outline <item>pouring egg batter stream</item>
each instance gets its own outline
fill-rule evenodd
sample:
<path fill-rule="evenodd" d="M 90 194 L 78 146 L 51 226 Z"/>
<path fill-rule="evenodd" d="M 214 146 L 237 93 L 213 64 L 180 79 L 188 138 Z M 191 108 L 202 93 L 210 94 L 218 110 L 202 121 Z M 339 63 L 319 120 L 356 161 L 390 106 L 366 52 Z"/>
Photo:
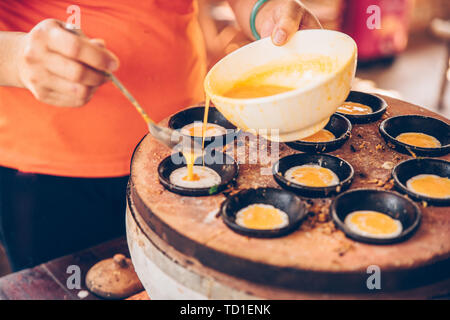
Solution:
<path fill-rule="evenodd" d="M 208 116 L 209 112 L 210 100 L 207 95 L 205 102 L 205 108 L 203 122 L 201 123 L 196 122 L 189 124 L 185 126 L 181 129 L 181 133 L 191 137 L 201 137 L 202 139 L 201 151 L 183 150 L 182 152 L 185 159 L 186 159 L 187 173 L 185 177 L 183 177 L 183 181 L 191 182 L 200 180 L 203 178 L 194 172 L 194 168 L 195 160 L 199 157 L 204 156 L 205 138 L 211 136 L 218 136 L 226 134 L 226 129 L 216 124 L 208 123 Z M 204 167 L 204 157 L 202 162 Z"/>
<path fill-rule="evenodd" d="M 211 129 L 211 136 L 223 134 L 222 130 L 223 128 L 212 124 L 208 124 L 208 118 L 210 103 L 210 99 L 207 94 L 205 102 L 205 108 L 201 135 L 202 139 L 201 154 L 197 152 L 193 151 L 187 152 L 183 152 L 183 156 L 185 157 L 187 166 L 187 175 L 182 179 L 185 181 L 192 182 L 201 180 L 201 178 L 198 174 L 194 173 L 194 168 L 195 160 L 199 157 L 204 155 L 204 150 L 206 135 L 209 129 Z M 195 128 L 197 127 L 193 126 L 188 129 L 189 135 L 194 137 L 197 136 Z M 211 186 L 221 183 L 219 182 L 212 185 Z M 204 158 L 202 162 L 204 166 Z"/>
<path fill-rule="evenodd" d="M 194 150 L 182 150 L 182 154 L 186 160 L 186 169 L 187 167 L 186 175 L 180 178 L 177 174 L 177 179 L 173 179 L 176 184 L 186 186 L 186 182 L 193 182 L 198 181 L 202 178 L 196 173 L 194 173 L 194 168 L 195 160 L 199 157 L 204 155 L 204 145 L 208 123 L 207 123 L 210 100 L 207 96 L 205 104 L 205 109 L 201 137 L 202 135 L 202 143 L 201 154 L 200 154 Z M 182 128 L 182 132 L 186 132 L 189 136 L 196 137 L 197 135 L 197 127 L 193 124 Z"/>
<path fill-rule="evenodd" d="M 211 132 L 211 136 L 218 135 L 226 133 L 222 127 L 212 124 L 208 124 L 208 118 L 210 103 L 210 99 L 207 94 L 205 102 L 205 108 L 202 129 L 201 135 L 202 139 L 201 153 L 193 151 L 183 151 L 182 153 L 186 160 L 187 170 L 187 175 L 181 179 L 188 182 L 199 181 L 202 177 L 195 173 L 194 172 L 194 168 L 195 160 L 199 157 L 204 155 L 205 139 L 209 130 Z M 197 128 L 194 124 L 183 128 L 190 136 L 195 137 L 197 136 Z M 204 158 L 202 162 L 204 166 Z M 220 183 L 220 181 L 217 183 L 216 184 Z"/>
<path fill-rule="evenodd" d="M 182 153 L 186 160 L 187 170 L 187 175 L 181 179 L 185 181 L 197 181 L 200 179 L 198 175 L 194 173 L 194 164 L 196 159 L 199 155 L 192 151 L 183 151 Z"/>
<path fill-rule="evenodd" d="M 207 94 L 206 96 L 205 103 L 205 107 L 203 123 L 202 134 L 202 150 L 204 149 L 204 145 L 206 136 L 208 122 L 208 116 L 210 104 L 210 98 Z"/>
<path fill-rule="evenodd" d="M 441 199 L 445 199 L 450 198 L 450 179 L 446 177 L 441 177 L 436 175 L 426 174 L 422 174 L 417 176 L 413 177 L 407 181 L 407 188 L 416 193 L 425 196 L 433 198 Z"/>

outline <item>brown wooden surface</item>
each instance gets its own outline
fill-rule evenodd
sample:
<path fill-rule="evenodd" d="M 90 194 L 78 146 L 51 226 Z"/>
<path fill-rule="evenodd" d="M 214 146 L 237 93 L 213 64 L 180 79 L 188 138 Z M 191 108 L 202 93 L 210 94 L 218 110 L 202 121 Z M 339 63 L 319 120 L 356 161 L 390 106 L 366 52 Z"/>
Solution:
<path fill-rule="evenodd" d="M 112 257 L 115 253 L 122 253 L 129 256 L 127 244 L 125 238 L 119 238 L 89 249 L 47 262 L 36 267 L 8 275 L 0 279 L 0 300 L 80 300 L 78 293 L 83 290 L 87 290 L 85 283 L 85 276 L 90 267 L 101 260 Z M 66 285 L 67 280 L 70 275 L 66 272 L 69 265 L 78 265 L 81 270 L 81 289 L 68 289 Z M 98 300 L 100 298 L 90 293 L 82 300 Z M 142 300 L 146 295 L 141 295 Z"/>
<path fill-rule="evenodd" d="M 442 267 L 447 267 L 450 256 L 450 217 L 448 207 L 430 207 L 422 208 L 423 216 L 422 225 L 412 238 L 400 244 L 384 246 L 378 246 L 359 243 L 346 238 L 343 233 L 335 229 L 333 223 L 329 220 L 328 209 L 331 199 L 312 201 L 312 218 L 305 222 L 298 231 L 284 238 L 267 240 L 250 238 L 238 235 L 227 228 L 215 215 L 225 197 L 221 195 L 197 198 L 184 197 L 168 192 L 159 184 L 156 168 L 160 161 L 171 153 L 150 137 L 146 137 L 142 142 L 134 157 L 132 168 L 132 195 L 141 216 L 147 225 L 160 237 L 177 250 L 206 266 L 227 273 L 250 277 L 265 268 L 267 272 L 259 275 L 268 278 L 256 280 L 288 283 L 290 278 L 283 279 L 283 273 L 288 274 L 293 271 L 308 271 L 303 276 L 311 275 L 311 272 L 330 274 L 362 274 L 370 264 L 379 265 L 384 272 L 393 272 L 404 271 L 404 276 L 416 268 L 432 265 L 438 262 L 446 262 Z M 411 157 L 396 152 L 388 148 L 378 132 L 379 122 L 366 125 L 354 125 L 351 139 L 340 149 L 332 153 L 345 159 L 353 165 L 356 175 L 352 188 L 368 187 L 372 188 L 381 187 L 388 189 L 391 170 L 381 168 L 387 162 L 398 163 Z M 271 176 L 262 176 L 258 174 L 262 164 L 252 165 L 242 164 L 238 184 L 239 189 L 265 186 L 278 187 Z M 448 122 L 448 120 L 429 111 L 401 101 L 387 98 L 389 109 L 384 118 L 401 114 L 418 114 L 432 116 Z M 284 145 L 280 145 L 281 156 L 298 152 Z M 274 274 L 275 270 L 279 270 L 278 279 L 267 277 Z M 448 271 L 438 267 L 437 271 L 448 275 Z M 446 155 L 443 159 L 449 160 L 450 156 Z"/>

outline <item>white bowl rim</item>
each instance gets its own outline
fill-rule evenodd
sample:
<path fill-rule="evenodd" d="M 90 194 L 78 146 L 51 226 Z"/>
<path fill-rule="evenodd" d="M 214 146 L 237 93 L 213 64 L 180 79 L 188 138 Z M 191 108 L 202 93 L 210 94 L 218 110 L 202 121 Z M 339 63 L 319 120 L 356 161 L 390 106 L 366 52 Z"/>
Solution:
<path fill-rule="evenodd" d="M 272 40 L 268 37 L 255 41 L 240 48 L 227 55 L 216 63 L 209 71 L 205 78 L 204 85 L 205 92 L 212 99 L 213 97 L 224 102 L 239 104 L 239 103 L 248 105 L 252 104 L 256 104 L 273 101 L 275 99 L 289 98 L 293 96 L 296 96 L 327 83 L 344 70 L 350 64 L 357 59 L 357 45 L 353 38 L 346 34 L 338 31 L 321 29 L 309 29 L 307 30 L 298 30 L 294 36 L 302 32 L 312 32 L 310 33 L 320 32 L 335 33 L 341 35 L 350 40 L 353 45 L 353 53 L 346 62 L 341 65 L 341 67 L 323 78 L 321 81 L 303 86 L 299 88 L 275 95 L 264 97 L 244 99 L 242 98 L 231 98 L 212 93 L 210 82 L 209 80 L 215 69 L 225 60 L 237 54 L 241 51 L 246 50 L 258 45 L 262 42 L 267 42 Z"/>

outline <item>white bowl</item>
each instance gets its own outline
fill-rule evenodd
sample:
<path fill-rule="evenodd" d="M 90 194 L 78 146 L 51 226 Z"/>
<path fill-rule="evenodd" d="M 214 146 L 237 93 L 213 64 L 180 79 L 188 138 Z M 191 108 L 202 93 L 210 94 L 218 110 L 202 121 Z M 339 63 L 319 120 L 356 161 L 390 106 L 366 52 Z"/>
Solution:
<path fill-rule="evenodd" d="M 239 128 L 245 131 L 256 131 L 270 139 L 284 142 L 298 140 L 314 134 L 324 128 L 332 115 L 348 96 L 355 75 L 357 60 L 357 46 L 352 38 L 340 32 L 325 30 L 305 30 L 297 32 L 287 44 L 281 47 L 274 46 L 269 37 L 252 43 L 237 50 L 227 56 L 220 61 L 210 70 L 205 79 L 204 85 L 206 93 L 214 104 L 227 119 Z M 308 81 L 299 81 L 298 75 L 272 77 L 273 85 L 289 86 L 297 89 L 272 96 L 248 99 L 239 99 L 224 97 L 223 93 L 232 88 L 236 81 L 240 80 L 256 68 L 272 64 L 280 65 L 284 61 L 288 64 L 305 56 L 318 56 L 316 55 L 328 56 L 332 58 L 334 66 L 331 71 L 320 77 L 314 77 Z M 264 130 L 279 130 L 279 136 L 270 136 L 264 134 Z"/>

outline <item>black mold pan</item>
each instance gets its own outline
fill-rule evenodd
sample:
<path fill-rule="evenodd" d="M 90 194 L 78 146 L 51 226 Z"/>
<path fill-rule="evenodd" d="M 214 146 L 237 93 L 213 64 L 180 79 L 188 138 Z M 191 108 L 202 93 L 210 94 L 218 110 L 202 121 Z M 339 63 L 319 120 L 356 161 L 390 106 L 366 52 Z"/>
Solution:
<path fill-rule="evenodd" d="M 210 107 L 208 114 L 208 123 L 212 123 L 223 127 L 227 130 L 227 134 L 218 136 L 206 137 L 205 140 L 205 146 L 212 147 L 218 147 L 223 146 L 234 141 L 239 132 L 236 127 L 231 123 L 214 107 Z M 198 106 L 181 111 L 172 116 L 169 120 L 168 126 L 173 129 L 180 130 L 187 125 L 196 122 L 203 122 L 205 107 L 203 106 Z M 190 137 L 201 145 L 202 141 L 202 137 Z"/>
<path fill-rule="evenodd" d="M 354 175 L 354 169 L 349 163 L 342 159 L 330 155 L 312 154 L 305 154 L 296 154 L 285 157 L 279 160 L 273 167 L 273 174 L 274 178 L 279 185 L 284 188 L 306 197 L 326 197 L 334 195 L 346 190 L 352 183 Z M 285 173 L 290 169 L 297 166 L 307 165 L 308 164 L 312 164 L 319 165 L 332 171 L 337 175 L 340 181 L 338 185 L 326 187 L 309 187 L 293 183 L 285 178 Z"/>
<path fill-rule="evenodd" d="M 334 114 L 330 119 L 329 123 L 326 125 L 325 129 L 329 131 L 335 135 L 336 139 L 332 141 L 326 142 L 314 142 L 298 141 L 285 143 L 290 147 L 296 150 L 305 152 L 316 153 L 325 153 L 334 151 L 340 148 L 349 138 L 351 134 L 352 127 L 351 123 L 345 116 L 338 114 Z"/>
<path fill-rule="evenodd" d="M 402 116 L 398 116 L 387 119 L 381 123 L 379 129 L 381 134 L 388 144 L 397 151 L 406 154 L 410 155 L 413 153 L 418 156 L 428 156 L 437 157 L 445 155 L 450 152 L 450 125 L 440 120 L 434 118 L 417 115 L 406 115 Z M 425 148 L 409 145 L 396 140 L 396 137 L 401 134 L 407 132 L 415 132 L 427 134 L 433 136 L 441 142 L 442 147 L 438 148 Z"/>
<path fill-rule="evenodd" d="M 298 197 L 294 194 L 287 191 L 273 188 L 260 188 L 256 189 L 246 189 L 230 197 L 223 202 L 220 210 L 224 223 L 231 229 L 239 234 L 251 237 L 264 238 L 272 238 L 284 236 L 296 230 L 299 226 L 307 214 L 306 204 Z M 289 224 L 285 227 L 279 229 L 269 230 L 258 230 L 246 228 L 241 226 L 236 223 L 236 214 L 242 209 L 253 204 L 267 204 L 283 211 L 289 216 Z"/>
<path fill-rule="evenodd" d="M 410 200 L 396 193 L 382 190 L 362 189 L 357 189 L 346 192 L 336 197 L 331 206 L 331 211 L 332 217 L 337 227 L 345 233 L 348 237 L 358 241 L 373 244 L 388 244 L 397 243 L 405 240 L 411 236 L 419 227 L 422 215 L 418 206 Z M 387 214 L 393 218 L 399 220 L 403 227 L 403 231 L 398 237 L 387 239 L 380 239 L 359 235 L 348 228 L 344 222 L 347 215 L 355 211 L 359 211 L 366 210 L 376 211 Z"/>
<path fill-rule="evenodd" d="M 179 168 L 186 166 L 186 161 L 181 153 L 176 153 L 166 158 L 158 165 L 159 182 L 168 190 L 175 193 L 186 196 L 207 196 L 219 193 L 226 189 L 228 186 L 234 183 L 238 175 L 239 168 L 237 163 L 229 156 L 211 149 L 211 152 L 206 151 L 204 156 L 205 166 L 212 169 L 218 173 L 222 180 L 219 185 L 208 188 L 197 188 L 199 189 L 181 187 L 173 184 L 170 181 L 170 176 L 173 171 Z M 196 159 L 195 165 L 202 165 L 202 157 Z"/>
<path fill-rule="evenodd" d="M 353 115 L 337 112 L 339 114 L 344 116 L 349 119 L 352 123 L 359 124 L 364 124 L 377 121 L 386 112 L 388 105 L 386 101 L 380 97 L 375 95 L 357 91 L 351 91 L 349 95 L 346 100 L 346 102 L 353 102 L 363 104 L 368 106 L 372 108 L 373 113 L 365 115 Z"/>
<path fill-rule="evenodd" d="M 416 200 L 423 201 L 433 204 L 446 206 L 450 205 L 450 198 L 445 199 L 433 198 L 418 194 L 407 188 L 407 181 L 415 176 L 423 174 L 430 174 L 450 178 L 450 162 L 444 160 L 421 158 L 423 159 L 413 159 L 407 160 L 399 164 L 393 169 L 392 176 L 393 176 L 396 188 L 402 192 L 407 194 Z"/>

